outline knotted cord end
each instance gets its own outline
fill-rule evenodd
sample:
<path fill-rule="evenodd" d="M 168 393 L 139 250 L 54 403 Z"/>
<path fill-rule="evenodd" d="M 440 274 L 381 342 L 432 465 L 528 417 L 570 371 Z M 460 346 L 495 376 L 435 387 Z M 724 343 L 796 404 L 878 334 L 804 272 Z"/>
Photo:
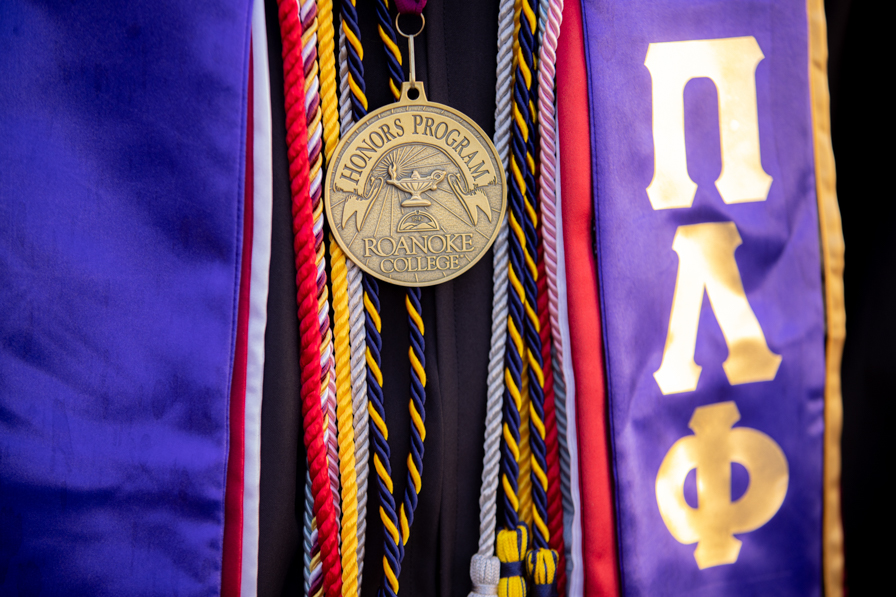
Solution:
<path fill-rule="evenodd" d="M 514 530 L 503 530 L 499 532 L 497 542 L 497 555 L 500 562 L 500 576 L 497 594 L 501 597 L 526 597 L 527 590 L 522 561 L 528 548 L 528 528 L 522 523 Z"/>
<path fill-rule="evenodd" d="M 500 560 L 494 556 L 485 556 L 476 554 L 472 557 L 470 567 L 470 572 L 473 588 L 468 597 L 485 597 L 497 595 L 500 576 Z"/>
<path fill-rule="evenodd" d="M 555 584 L 559 559 L 557 552 L 553 550 L 544 548 L 529 551 L 527 555 L 527 569 L 529 576 L 532 581 L 532 597 L 555 597 L 556 593 L 555 588 Z"/>

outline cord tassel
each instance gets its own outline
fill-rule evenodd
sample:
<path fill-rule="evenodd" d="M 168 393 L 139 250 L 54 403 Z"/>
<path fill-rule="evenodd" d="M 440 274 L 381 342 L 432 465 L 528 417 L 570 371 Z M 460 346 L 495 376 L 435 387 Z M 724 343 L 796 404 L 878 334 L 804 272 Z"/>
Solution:
<path fill-rule="evenodd" d="M 498 584 L 500 579 L 501 562 L 495 555 L 482 555 L 476 554 L 471 558 L 470 572 L 473 588 L 468 597 L 487 597 L 497 595 Z"/>
<path fill-rule="evenodd" d="M 499 597 L 527 597 L 527 588 L 524 573 L 523 559 L 528 547 L 528 530 L 525 525 L 521 524 L 514 530 L 503 530 L 498 533 L 497 546 L 497 555 L 500 562 L 500 576 L 497 593 Z"/>
<path fill-rule="evenodd" d="M 559 558 L 557 552 L 551 549 L 539 548 L 541 549 L 531 550 L 527 555 L 526 561 L 528 574 L 532 582 L 532 597 L 556 597 L 556 591 L 555 582 L 557 575 Z"/>
<path fill-rule="evenodd" d="M 480 507 L 480 533 L 478 553 L 472 557 L 470 568 L 472 591 L 468 597 L 480 597 L 496 595 L 500 576 L 500 560 L 495 556 L 497 500 L 501 459 L 502 403 L 504 390 L 503 371 L 506 350 L 508 307 L 508 227 L 506 215 L 501 224 L 493 249 L 493 283 L 492 324 L 488 371 L 488 386 L 486 424 Z M 496 71 L 496 98 L 494 142 L 506 173 L 508 163 L 510 130 L 512 70 L 513 55 L 512 42 L 514 7 L 514 0 L 501 0 L 499 11 L 498 49 Z"/>

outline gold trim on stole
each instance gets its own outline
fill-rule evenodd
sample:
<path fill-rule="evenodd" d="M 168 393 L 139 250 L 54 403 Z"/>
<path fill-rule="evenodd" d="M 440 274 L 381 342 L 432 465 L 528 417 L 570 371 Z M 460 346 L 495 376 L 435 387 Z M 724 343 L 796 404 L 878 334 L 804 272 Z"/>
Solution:
<path fill-rule="evenodd" d="M 809 73 L 813 126 L 816 183 L 823 264 L 826 323 L 826 352 L 823 512 L 823 578 L 826 597 L 842 597 L 844 574 L 843 530 L 841 516 L 841 456 L 842 404 L 840 370 L 845 334 L 845 316 L 843 274 L 844 266 L 844 242 L 836 190 L 836 177 L 830 125 L 830 102 L 827 72 L 828 48 L 823 0 L 807 0 L 809 44 Z"/>

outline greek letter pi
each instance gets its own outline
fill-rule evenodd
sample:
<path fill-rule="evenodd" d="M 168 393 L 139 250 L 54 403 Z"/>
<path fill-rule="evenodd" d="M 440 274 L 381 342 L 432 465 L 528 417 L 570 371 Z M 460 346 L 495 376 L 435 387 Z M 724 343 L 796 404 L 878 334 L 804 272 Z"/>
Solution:
<path fill-rule="evenodd" d="M 691 207 L 698 186 L 688 176 L 685 145 L 683 91 L 687 81 L 697 77 L 710 77 L 718 90 L 722 170 L 716 186 L 724 202 L 729 204 L 766 201 L 772 180 L 761 166 L 755 70 L 764 57 L 754 37 L 657 43 L 650 43 L 645 61 L 652 78 L 653 124 L 655 170 L 647 194 L 654 210 Z M 705 290 L 724 336 L 730 354 L 723 366 L 729 382 L 733 385 L 774 379 L 782 358 L 769 349 L 762 329 L 747 299 L 734 254 L 741 240 L 734 222 L 698 224 L 678 227 L 672 247 L 679 257 L 679 266 L 666 341 L 661 364 L 654 377 L 664 395 L 695 390 L 702 369 L 694 361 L 699 316 Z"/>
<path fill-rule="evenodd" d="M 772 179 L 761 166 L 755 76 L 756 67 L 764 57 L 755 38 L 749 37 L 658 43 L 649 44 L 645 62 L 652 79 L 653 125 L 655 161 L 654 176 L 646 191 L 654 210 L 691 207 L 697 187 L 687 173 L 685 142 L 683 95 L 685 85 L 693 78 L 708 77 L 716 85 L 719 101 L 719 121 L 722 161 L 722 172 L 715 185 L 726 204 L 766 200 Z"/>

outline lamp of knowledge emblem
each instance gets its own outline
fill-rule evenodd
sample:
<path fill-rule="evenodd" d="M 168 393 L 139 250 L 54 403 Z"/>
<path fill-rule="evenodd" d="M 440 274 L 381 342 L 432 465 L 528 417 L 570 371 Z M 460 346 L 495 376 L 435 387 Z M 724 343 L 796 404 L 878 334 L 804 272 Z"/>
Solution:
<path fill-rule="evenodd" d="M 373 112 L 357 123 L 336 147 L 326 179 L 325 204 L 332 232 L 345 253 L 366 272 L 388 282 L 406 286 L 429 286 L 455 278 L 475 264 L 489 248 L 497 235 L 506 207 L 506 182 L 501 162 L 492 143 L 475 123 L 450 107 L 427 102 L 421 84 L 404 83 L 401 101 Z M 418 99 L 410 100 L 407 93 L 417 91 Z"/>

